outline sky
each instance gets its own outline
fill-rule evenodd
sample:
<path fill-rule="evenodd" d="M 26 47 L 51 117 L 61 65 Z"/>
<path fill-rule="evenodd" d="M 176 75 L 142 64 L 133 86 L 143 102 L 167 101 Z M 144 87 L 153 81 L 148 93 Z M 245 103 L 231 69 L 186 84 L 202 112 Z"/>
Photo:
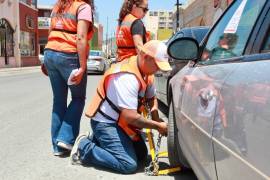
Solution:
<path fill-rule="evenodd" d="M 108 37 L 111 37 L 115 31 L 117 25 L 117 21 L 120 9 L 123 2 L 123 0 L 94 0 L 96 8 L 97 13 L 98 11 L 99 17 L 99 22 L 103 25 L 104 29 L 103 34 L 105 37 L 107 30 L 107 26 L 106 28 L 107 22 L 107 16 L 108 18 Z M 150 11 L 151 10 L 171 10 L 173 9 L 175 4 L 176 4 L 176 0 L 149 0 L 148 2 Z M 56 0 L 38 0 L 38 5 L 51 5 L 55 4 Z M 179 3 L 183 3 L 186 1 L 184 0 L 179 0 Z"/>

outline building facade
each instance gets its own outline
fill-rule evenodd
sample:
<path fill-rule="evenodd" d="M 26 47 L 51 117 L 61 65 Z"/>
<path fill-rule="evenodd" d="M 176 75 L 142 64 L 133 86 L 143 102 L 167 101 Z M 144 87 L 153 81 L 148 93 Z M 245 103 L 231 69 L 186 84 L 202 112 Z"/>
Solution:
<path fill-rule="evenodd" d="M 146 29 L 154 34 L 154 38 L 160 40 L 168 39 L 172 34 L 173 30 L 173 11 L 169 11 L 160 10 L 156 11 L 150 11 L 146 14 L 145 19 L 145 25 Z"/>
<path fill-rule="evenodd" d="M 39 42 L 39 48 L 40 54 L 43 54 L 44 53 L 44 49 L 47 43 L 48 39 L 48 35 L 50 24 L 50 17 L 52 10 L 53 6 L 50 6 L 38 5 L 38 22 Z M 94 17 L 94 30 L 95 32 L 92 39 L 89 43 L 90 44 L 90 48 L 96 50 L 101 50 L 102 48 L 103 27 L 102 25 L 98 23 L 98 13 L 96 13 Z"/>
<path fill-rule="evenodd" d="M 47 44 L 49 32 L 50 22 L 50 17 L 53 6 L 42 6 L 38 5 L 38 23 L 39 41 L 39 50 L 40 54 L 44 54 L 44 49 L 46 44 Z"/>
<path fill-rule="evenodd" d="M 203 26 L 212 26 L 218 19 L 233 0 L 188 0 L 184 5 L 179 7 L 179 23 L 180 29 L 184 27 Z M 176 9 L 177 11 L 176 7 L 174 10 L 173 17 L 173 29 L 177 29 L 176 24 L 177 17 L 176 16 Z"/>
<path fill-rule="evenodd" d="M 0 68 L 11 67 L 33 66 L 39 64 L 38 57 L 38 47 L 37 18 L 38 14 L 37 7 L 37 0 L 0 0 Z"/>

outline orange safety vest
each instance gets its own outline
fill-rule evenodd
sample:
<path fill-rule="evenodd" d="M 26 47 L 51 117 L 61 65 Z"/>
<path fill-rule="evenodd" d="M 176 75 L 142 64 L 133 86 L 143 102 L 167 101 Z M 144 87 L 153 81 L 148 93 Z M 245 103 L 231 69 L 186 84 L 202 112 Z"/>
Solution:
<path fill-rule="evenodd" d="M 137 141 L 140 139 L 139 130 L 139 129 L 135 127 L 128 124 L 125 119 L 122 118 L 121 113 L 121 112 L 117 106 L 112 103 L 110 99 L 106 96 L 106 92 L 109 81 L 113 75 L 124 72 L 134 74 L 140 83 L 139 93 L 138 91 L 139 96 L 138 98 L 139 102 L 138 109 L 138 113 L 141 113 L 140 108 L 141 110 L 141 102 L 145 99 L 145 95 L 147 88 L 147 87 L 151 87 L 153 85 L 154 77 L 153 75 L 149 76 L 148 76 L 146 80 L 143 79 L 139 70 L 137 62 L 137 56 L 134 56 L 130 58 L 118 63 L 112 65 L 111 68 L 106 71 L 97 88 L 96 94 L 94 96 L 91 102 L 86 111 L 86 116 L 92 118 L 90 117 L 94 117 L 97 112 L 98 112 L 107 119 L 112 120 L 118 121 L 118 124 L 133 141 Z M 110 106 L 118 113 L 119 113 L 119 117 L 118 120 L 113 119 L 100 110 L 100 105 L 105 101 L 107 101 Z"/>
<path fill-rule="evenodd" d="M 131 28 L 133 24 L 138 18 L 131 14 L 128 14 L 123 20 L 121 24 L 117 29 L 116 38 L 117 49 L 118 61 L 121 61 L 132 56 L 138 55 L 134 44 L 133 37 L 131 32 Z M 146 32 L 145 30 L 146 34 L 144 38 L 146 41 L 147 43 L 150 39 L 150 35 L 148 31 Z"/>
<path fill-rule="evenodd" d="M 51 16 L 51 30 L 49 34 L 48 41 L 48 42 L 45 48 L 47 49 L 51 49 L 57 51 L 71 53 L 76 53 L 77 51 L 77 22 L 78 24 L 77 17 L 77 13 L 80 6 L 86 4 L 85 2 L 78 0 L 72 3 L 72 4 L 63 14 L 59 15 L 56 13 L 59 7 L 57 6 L 54 7 Z M 93 29 L 94 28 L 90 27 L 89 28 L 87 36 L 88 41 L 92 38 L 93 34 Z M 89 49 L 89 44 L 87 44 L 87 49 Z"/>

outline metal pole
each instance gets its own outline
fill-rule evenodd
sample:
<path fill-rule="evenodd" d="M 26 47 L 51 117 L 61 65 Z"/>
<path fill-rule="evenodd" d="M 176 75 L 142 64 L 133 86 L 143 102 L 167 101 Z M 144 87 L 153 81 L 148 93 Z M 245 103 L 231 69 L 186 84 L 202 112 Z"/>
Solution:
<path fill-rule="evenodd" d="M 9 64 L 8 63 L 7 49 L 7 29 L 3 32 L 5 32 L 4 39 L 4 49 L 5 51 L 4 50 L 5 56 L 5 65 Z"/>
<path fill-rule="evenodd" d="M 106 56 L 108 59 L 108 15 L 107 17 L 107 21 L 106 34 Z"/>
<path fill-rule="evenodd" d="M 176 19 L 176 29 L 178 32 L 179 28 L 179 0 L 177 0 L 176 7 L 177 7 L 176 16 L 177 16 Z"/>
<path fill-rule="evenodd" d="M 176 30 L 177 32 L 180 28 L 179 23 L 179 6 L 183 5 L 181 4 L 183 3 L 179 3 L 179 0 L 177 0 L 176 5 L 177 9 L 176 10 Z"/>
<path fill-rule="evenodd" d="M 110 56 L 112 56 L 112 44 L 113 36 L 111 31 L 110 45 Z"/>

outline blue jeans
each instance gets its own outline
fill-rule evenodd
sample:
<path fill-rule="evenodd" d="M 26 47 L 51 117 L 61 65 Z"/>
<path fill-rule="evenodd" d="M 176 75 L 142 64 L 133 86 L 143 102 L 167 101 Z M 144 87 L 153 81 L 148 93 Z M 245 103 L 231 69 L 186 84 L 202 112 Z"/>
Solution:
<path fill-rule="evenodd" d="M 47 69 L 50 80 L 53 93 L 53 104 L 52 115 L 51 132 L 53 148 L 54 152 L 63 152 L 64 150 L 57 146 L 57 142 L 61 141 L 62 143 L 73 145 L 77 136 L 78 136 L 80 125 L 80 121 L 84 107 L 85 103 L 86 90 L 87 78 L 87 73 L 84 75 L 82 80 L 79 85 L 74 85 L 68 86 L 67 83 L 68 78 L 72 70 L 80 67 L 78 55 L 76 54 L 70 54 L 46 50 L 44 56 L 44 63 Z M 68 106 L 67 105 L 68 87 L 70 90 L 72 99 Z"/>
<path fill-rule="evenodd" d="M 79 148 L 80 158 L 81 162 L 85 165 L 94 165 L 111 169 L 124 174 L 132 173 L 136 172 L 138 160 L 145 159 L 147 155 L 147 148 L 143 139 L 137 142 L 133 142 L 117 124 L 112 123 L 108 123 L 98 122 L 91 119 L 91 126 L 93 131 L 93 135 L 90 140 L 90 138 L 85 138 L 80 141 Z"/>

